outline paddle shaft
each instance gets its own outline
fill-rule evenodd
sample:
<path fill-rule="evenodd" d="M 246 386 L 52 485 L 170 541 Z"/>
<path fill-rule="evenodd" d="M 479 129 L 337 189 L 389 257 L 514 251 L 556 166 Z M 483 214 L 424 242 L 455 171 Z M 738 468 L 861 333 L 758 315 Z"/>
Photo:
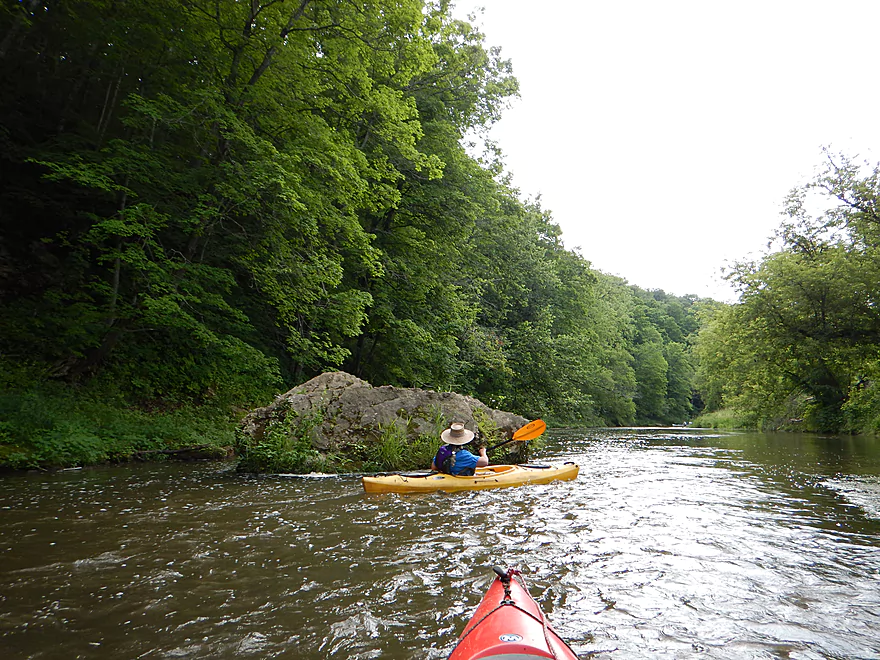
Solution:
<path fill-rule="evenodd" d="M 520 440 L 515 438 L 511 438 L 504 441 L 487 447 L 487 452 L 498 448 L 513 442 L 527 442 L 529 439 L 524 440 Z"/>

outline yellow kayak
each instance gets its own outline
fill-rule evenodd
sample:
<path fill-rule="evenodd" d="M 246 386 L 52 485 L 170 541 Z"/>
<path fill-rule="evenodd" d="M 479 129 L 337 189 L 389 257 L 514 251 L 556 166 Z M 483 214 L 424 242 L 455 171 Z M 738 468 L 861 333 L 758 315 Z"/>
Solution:
<path fill-rule="evenodd" d="M 414 493 L 440 491 L 453 492 L 458 491 L 519 486 L 526 484 L 544 484 L 557 480 L 572 480 L 578 475 L 579 466 L 572 462 L 567 462 L 561 465 L 494 465 L 478 468 L 474 476 L 456 476 L 435 472 L 390 474 L 381 476 L 363 476 L 362 481 L 365 493 Z"/>

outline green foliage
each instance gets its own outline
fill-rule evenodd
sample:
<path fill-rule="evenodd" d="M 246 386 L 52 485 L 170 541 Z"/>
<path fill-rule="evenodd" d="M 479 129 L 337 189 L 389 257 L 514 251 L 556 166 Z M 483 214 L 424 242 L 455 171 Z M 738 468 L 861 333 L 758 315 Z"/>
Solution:
<path fill-rule="evenodd" d="M 647 419 L 658 419 L 662 417 L 666 392 L 668 364 L 663 354 L 663 346 L 660 341 L 637 344 L 633 349 L 634 366 L 638 389 L 637 411 Z"/>
<path fill-rule="evenodd" d="M 211 409 L 188 406 L 169 411 L 146 412 L 127 409 L 119 402 L 96 388 L 75 391 L 55 383 L 25 390 L 7 391 L 0 395 L 0 466 L 15 468 L 35 468 L 85 466 L 104 462 L 130 460 L 140 451 L 173 449 L 205 445 L 220 447 L 232 445 L 234 420 Z"/>
<path fill-rule="evenodd" d="M 400 470 L 406 465 L 407 453 L 406 430 L 393 423 L 386 426 L 379 426 L 380 438 L 373 449 L 369 467 L 374 467 L 378 470 Z"/>
<path fill-rule="evenodd" d="M 481 439 L 481 445 L 486 446 L 492 445 L 502 441 L 503 435 L 499 427 L 489 415 L 481 408 L 473 408 L 473 415 L 476 422 Z"/>
<path fill-rule="evenodd" d="M 666 398 L 664 408 L 664 418 L 675 423 L 683 423 L 692 417 L 694 409 L 693 403 L 694 393 L 694 369 L 690 355 L 689 347 L 681 343 L 671 342 L 664 346 L 664 355 L 667 365 Z"/>
<path fill-rule="evenodd" d="M 240 457 L 238 469 L 243 472 L 266 473 L 296 473 L 323 472 L 332 466 L 332 457 L 325 456 L 314 448 L 312 444 L 313 431 L 323 422 L 319 415 L 299 415 L 289 410 L 279 410 L 277 417 L 268 422 L 261 437 L 257 439 L 246 439 L 240 436 L 236 437 L 236 449 Z"/>
<path fill-rule="evenodd" d="M 433 423 L 433 431 L 426 433 L 416 433 L 411 419 L 397 419 L 387 424 L 380 424 L 378 436 L 372 441 L 349 448 L 350 452 L 359 459 L 359 463 L 349 464 L 349 467 L 359 468 L 367 472 L 411 470 L 425 470 L 430 466 L 437 449 L 440 432 L 448 426 L 440 408 L 432 410 L 433 420 L 429 417 L 428 421 Z"/>
<path fill-rule="evenodd" d="M 756 429 L 754 422 L 749 420 L 733 410 L 727 409 L 723 409 L 704 413 L 693 420 L 693 426 L 699 428 L 710 428 L 731 430 L 744 429 Z"/>
<path fill-rule="evenodd" d="M 829 154 L 826 168 L 811 183 L 792 192 L 786 202 L 786 218 L 776 234 L 780 249 L 757 262 L 737 263 L 729 276 L 742 292 L 739 304 L 716 310 L 701 333 L 696 352 L 700 357 L 699 381 L 711 408 L 725 406 L 756 419 L 760 426 L 785 426 L 795 419 L 806 429 L 822 431 L 873 430 L 880 412 L 875 399 L 876 357 L 880 344 L 880 256 L 877 239 L 880 234 L 880 168 L 863 169 L 847 159 Z M 825 203 L 827 209 L 815 218 L 807 210 Z"/>
<path fill-rule="evenodd" d="M 510 65 L 469 22 L 453 19 L 449 2 L 382 0 L 364 5 L 318 0 L 304 3 L 215 1 L 124 3 L 74 0 L 0 11 L 0 34 L 7 35 L 0 73 L 0 158 L 4 175 L 0 203 L 0 300 L 4 307 L 0 356 L 34 375 L 16 388 L 60 382 L 71 388 L 112 389 L 119 409 L 213 408 L 216 415 L 264 402 L 279 390 L 340 367 L 371 382 L 459 391 L 527 416 L 586 424 L 669 423 L 690 415 L 691 337 L 696 328 L 695 299 L 639 289 L 595 272 L 579 253 L 566 249 L 550 213 L 511 187 L 499 153 L 490 142 L 481 158 L 470 154 L 465 136 L 484 135 L 519 90 Z M 126 452 L 89 424 L 33 438 L 46 461 L 70 461 L 60 443 L 89 461 Z M 266 466 L 319 465 L 320 460 L 280 431 L 252 459 Z"/>
<path fill-rule="evenodd" d="M 387 425 L 380 425 L 380 434 L 378 439 L 366 449 L 362 468 L 366 471 L 393 471 L 417 469 L 427 469 L 430 465 L 437 448 L 437 436 L 429 434 L 420 434 L 410 437 L 407 431 L 408 424 L 393 422 Z"/>
<path fill-rule="evenodd" d="M 877 377 L 877 364 L 873 365 L 866 365 L 866 377 L 861 383 L 857 383 L 850 389 L 848 398 L 841 408 L 845 429 L 858 433 L 880 433 L 880 381 Z"/>

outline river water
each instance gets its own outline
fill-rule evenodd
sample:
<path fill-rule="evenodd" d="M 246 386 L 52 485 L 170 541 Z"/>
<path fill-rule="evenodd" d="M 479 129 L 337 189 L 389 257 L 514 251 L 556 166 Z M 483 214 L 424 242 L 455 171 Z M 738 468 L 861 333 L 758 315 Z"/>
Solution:
<path fill-rule="evenodd" d="M 694 429 L 608 429 L 550 432 L 541 460 L 575 460 L 582 468 L 576 481 L 510 489 L 434 495 L 365 495 L 357 477 L 307 478 L 243 477 L 228 464 L 136 465 L 0 477 L 0 656 L 4 658 L 445 658 L 492 579 L 491 564 L 517 566 L 558 632 L 585 658 L 880 658 L 880 440 L 869 438 L 717 433 Z"/>

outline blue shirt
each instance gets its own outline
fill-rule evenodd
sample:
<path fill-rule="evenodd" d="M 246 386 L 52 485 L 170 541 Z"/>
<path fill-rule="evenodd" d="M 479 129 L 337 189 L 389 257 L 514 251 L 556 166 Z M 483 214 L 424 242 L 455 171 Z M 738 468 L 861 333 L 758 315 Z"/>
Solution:
<path fill-rule="evenodd" d="M 460 475 L 463 471 L 471 474 L 475 471 L 479 457 L 475 455 L 466 449 L 461 448 L 455 451 L 455 456 L 454 465 L 450 473 L 454 475 Z M 442 453 L 445 447 L 440 450 L 435 458 L 435 464 L 439 468 L 443 468 L 437 460 L 443 461 Z"/>
<path fill-rule="evenodd" d="M 466 449 L 461 449 L 455 453 L 455 464 L 452 470 L 453 475 L 458 475 L 466 471 L 471 475 L 475 471 L 479 457 L 475 455 Z"/>

